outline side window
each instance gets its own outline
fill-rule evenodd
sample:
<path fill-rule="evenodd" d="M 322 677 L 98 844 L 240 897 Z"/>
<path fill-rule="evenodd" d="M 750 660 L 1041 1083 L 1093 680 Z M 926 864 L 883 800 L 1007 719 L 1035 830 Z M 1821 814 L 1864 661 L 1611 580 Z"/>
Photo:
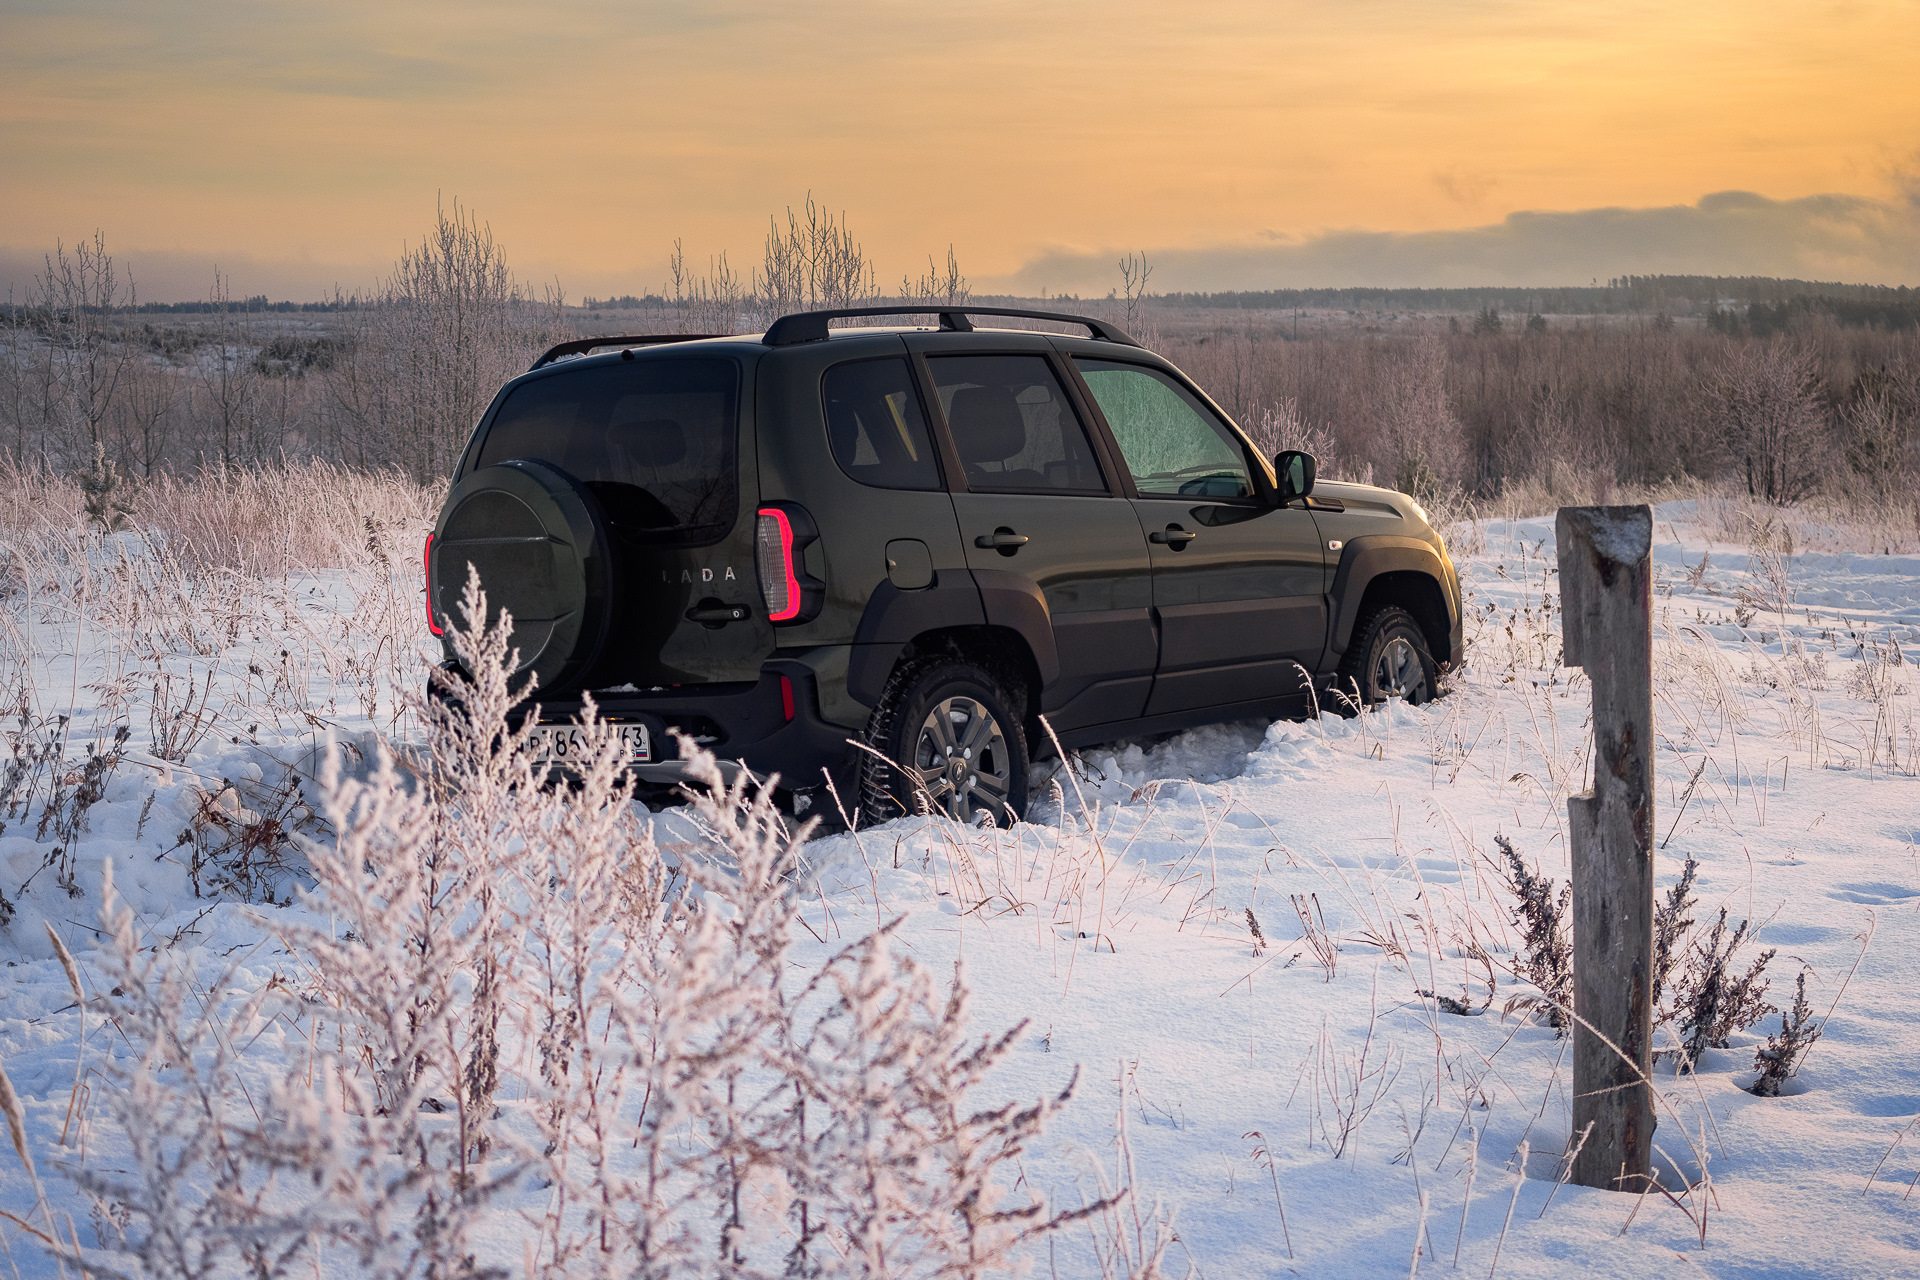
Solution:
<path fill-rule="evenodd" d="M 836 461 L 851 478 L 870 486 L 899 489 L 939 489 L 942 485 L 919 397 L 905 358 L 887 358 L 836 365 L 825 372 L 822 387 L 828 433 Z"/>
<path fill-rule="evenodd" d="M 1142 496 L 1252 497 L 1255 493 L 1243 446 L 1228 428 L 1187 389 L 1163 372 L 1149 367 L 1089 359 L 1075 360 L 1110 427 L 1130 472 Z"/>
<path fill-rule="evenodd" d="M 1107 493 L 1106 486 L 1086 433 L 1045 357 L 1036 355 L 934 356 L 927 361 L 971 490 L 991 492 Z"/>

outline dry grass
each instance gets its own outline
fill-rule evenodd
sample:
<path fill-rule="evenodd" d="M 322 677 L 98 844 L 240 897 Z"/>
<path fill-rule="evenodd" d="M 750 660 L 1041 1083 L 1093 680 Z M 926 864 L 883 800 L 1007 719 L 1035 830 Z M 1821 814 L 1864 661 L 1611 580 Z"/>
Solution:
<path fill-rule="evenodd" d="M 289 573 L 358 566 L 372 553 L 400 559 L 414 557 L 443 497 L 444 484 L 419 484 L 394 471 L 363 471 L 317 460 L 258 468 L 211 466 L 183 475 L 163 474 L 144 486 L 135 502 L 135 526 L 163 535 L 174 554 L 193 566 L 229 568 L 253 577 L 280 577 Z"/>
<path fill-rule="evenodd" d="M 419 484 L 394 471 L 366 471 L 315 460 L 254 467 L 211 465 L 178 474 L 164 473 L 137 486 L 132 501 L 134 529 L 146 533 L 184 567 L 193 570 L 228 569 L 252 578 L 279 578 L 291 573 L 358 567 L 370 554 L 412 559 L 445 491 L 443 484 Z M 74 477 L 0 459 L 0 543 L 17 555 L 36 542 L 69 540 L 84 534 L 89 524 L 82 487 Z"/>

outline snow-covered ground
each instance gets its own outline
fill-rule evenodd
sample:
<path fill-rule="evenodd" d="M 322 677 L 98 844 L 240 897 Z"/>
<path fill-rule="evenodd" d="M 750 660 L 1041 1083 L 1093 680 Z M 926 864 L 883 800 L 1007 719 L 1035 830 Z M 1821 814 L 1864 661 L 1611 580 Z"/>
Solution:
<path fill-rule="evenodd" d="M 896 916 L 898 947 L 938 975 L 961 962 L 979 1033 L 1027 1025 L 973 1102 L 983 1106 L 1058 1092 L 1079 1068 L 1078 1093 L 1023 1157 L 1024 1181 L 1072 1206 L 1130 1157 L 1136 1211 L 1172 1222 L 1171 1274 L 1378 1277 L 1441 1270 L 1520 1277 L 1692 1270 L 1716 1276 L 1920 1276 L 1920 1011 L 1920 558 L 1710 543 L 1691 501 L 1655 510 L 1658 866 L 1661 892 L 1697 859 L 1697 939 L 1723 908 L 1758 929 L 1739 965 L 1771 948 L 1769 1002 L 1787 1006 L 1800 973 L 1824 1033 L 1779 1099 L 1744 1092 L 1776 1013 L 1706 1054 L 1694 1075 L 1656 1066 L 1669 1199 L 1556 1186 L 1572 1091 L 1569 1041 L 1507 1002 L 1534 989 L 1513 975 L 1519 933 L 1494 842 L 1499 835 L 1556 882 L 1567 879 L 1565 799 L 1586 786 L 1588 685 L 1559 662 L 1551 517 L 1458 530 L 1469 617 L 1467 663 L 1442 701 L 1347 719 L 1231 725 L 1085 751 L 1070 771 L 1038 766 L 1034 820 L 1001 834 L 912 819 L 809 843 L 797 974 Z M 49 927 L 95 984 L 104 863 L 149 945 L 198 954 L 203 975 L 241 956 L 231 987 L 264 986 L 292 962 L 275 939 L 314 911 L 290 904 L 305 865 L 272 836 L 288 828 L 325 840 L 311 781 L 327 733 L 361 760 L 378 736 L 421 732 L 394 695 L 421 677 L 412 558 L 373 550 L 363 569 L 261 580 L 173 574 L 125 533 L 93 542 L 84 558 L 16 548 L 0 645 L 14 774 L 0 775 L 0 886 L 11 921 L 1 928 L 0 1051 L 50 1203 L 42 1207 L 20 1162 L 0 1159 L 0 1237 L 21 1276 L 54 1272 L 33 1235 L 52 1218 L 90 1248 L 94 1206 L 58 1170 L 114 1166 L 126 1143 L 107 1121 L 97 1063 L 116 1052 L 111 1025 L 78 1009 Z M 109 752 L 120 723 L 132 732 L 98 802 L 74 815 L 89 750 Z M 1033 1262 L 1062 1276 L 1098 1274 L 1083 1226 Z M 52 740 L 60 768 L 33 764 Z"/>

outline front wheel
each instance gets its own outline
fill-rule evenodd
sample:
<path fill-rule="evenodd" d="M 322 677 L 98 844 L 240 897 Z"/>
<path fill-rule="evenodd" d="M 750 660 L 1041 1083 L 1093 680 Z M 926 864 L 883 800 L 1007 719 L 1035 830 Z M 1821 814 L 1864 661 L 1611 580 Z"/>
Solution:
<path fill-rule="evenodd" d="M 1387 605 L 1368 614 L 1356 625 L 1353 639 L 1340 666 L 1337 689 L 1350 697 L 1357 695 L 1361 705 L 1372 706 L 1395 696 L 1414 706 L 1430 701 L 1436 694 L 1438 671 L 1423 632 L 1407 610 Z"/>
<path fill-rule="evenodd" d="M 970 825 L 1008 825 L 1023 815 L 1027 800 L 1028 755 L 1017 701 L 994 675 L 971 663 L 958 658 L 932 658 L 906 664 L 893 674 L 869 725 L 868 744 L 878 755 L 868 754 L 863 771 L 862 810 L 868 824 L 884 821 L 905 812 L 943 814 Z"/>

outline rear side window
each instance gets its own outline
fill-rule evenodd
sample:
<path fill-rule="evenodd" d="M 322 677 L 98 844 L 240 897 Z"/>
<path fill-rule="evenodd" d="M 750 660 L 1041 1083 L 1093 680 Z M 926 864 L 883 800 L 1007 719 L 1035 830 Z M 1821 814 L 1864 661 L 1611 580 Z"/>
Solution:
<path fill-rule="evenodd" d="M 828 432 L 836 461 L 850 477 L 864 484 L 883 488 L 929 490 L 942 487 L 920 400 L 907 362 L 903 357 L 854 362 L 835 366 L 825 373 L 822 386 Z"/>
<path fill-rule="evenodd" d="M 1046 359 L 1038 355 L 932 356 L 928 362 L 971 491 L 1105 493 L 1107 489 L 1085 431 Z"/>
<path fill-rule="evenodd" d="M 485 466 L 516 459 L 541 460 L 568 472 L 595 494 L 617 533 L 656 542 L 696 542 L 721 537 L 734 523 L 737 498 L 736 457 L 739 376 L 734 362 L 710 359 L 647 359 L 594 365 L 529 382 L 512 393 L 499 410 L 482 445 L 476 465 Z"/>

